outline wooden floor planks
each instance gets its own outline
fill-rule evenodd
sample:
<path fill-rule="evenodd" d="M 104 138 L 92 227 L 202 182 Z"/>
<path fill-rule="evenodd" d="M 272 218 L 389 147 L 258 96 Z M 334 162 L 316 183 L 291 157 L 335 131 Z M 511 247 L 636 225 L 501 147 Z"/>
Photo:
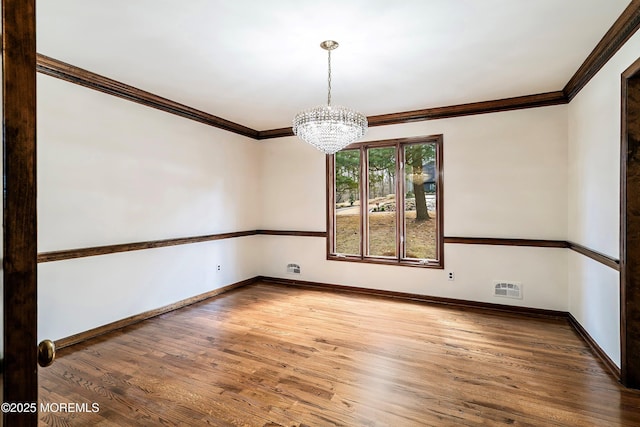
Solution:
<path fill-rule="evenodd" d="M 40 425 L 58 426 L 160 426 L 165 425 L 262 426 L 450 426 L 501 425 L 540 426 L 640 426 L 640 393 L 620 387 L 609 375 L 565 319 L 540 318 L 351 294 L 305 289 L 258 283 L 59 351 L 55 364 L 39 371 L 41 402 L 99 403 L 99 413 L 42 413 Z"/>

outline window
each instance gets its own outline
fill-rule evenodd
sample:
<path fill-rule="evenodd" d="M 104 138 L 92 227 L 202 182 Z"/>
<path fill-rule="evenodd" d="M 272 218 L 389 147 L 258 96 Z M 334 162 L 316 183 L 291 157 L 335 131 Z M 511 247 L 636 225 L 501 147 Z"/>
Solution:
<path fill-rule="evenodd" d="M 327 158 L 328 189 L 328 259 L 443 268 L 442 169 L 442 135 L 424 137 L 357 143 Z"/>

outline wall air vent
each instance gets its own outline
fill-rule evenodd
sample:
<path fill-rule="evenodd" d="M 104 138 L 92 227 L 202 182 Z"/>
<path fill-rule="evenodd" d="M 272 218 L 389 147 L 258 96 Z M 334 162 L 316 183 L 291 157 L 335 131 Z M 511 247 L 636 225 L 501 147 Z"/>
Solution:
<path fill-rule="evenodd" d="M 522 284 L 518 282 L 498 281 L 494 281 L 494 296 L 518 299 L 522 299 Z"/>
<path fill-rule="evenodd" d="M 290 274 L 300 274 L 301 272 L 301 270 L 300 265 L 293 263 L 289 263 L 287 266 L 287 273 Z"/>

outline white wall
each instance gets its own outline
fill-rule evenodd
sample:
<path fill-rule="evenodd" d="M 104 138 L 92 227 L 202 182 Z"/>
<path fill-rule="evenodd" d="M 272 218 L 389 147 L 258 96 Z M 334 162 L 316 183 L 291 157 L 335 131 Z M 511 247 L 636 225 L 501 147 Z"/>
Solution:
<path fill-rule="evenodd" d="M 567 105 L 540 108 L 373 128 L 369 130 L 367 140 L 437 134 L 444 134 L 444 227 L 446 236 L 552 239 L 564 240 L 566 236 L 567 182 Z M 286 277 L 286 263 L 297 262 L 303 267 L 300 279 L 479 301 L 561 310 L 567 310 L 567 255 L 564 249 L 476 246 L 445 244 L 445 270 L 326 261 L 325 239 L 270 236 L 261 236 L 262 252 L 260 271 L 269 276 Z M 293 137 L 264 142 L 260 147 L 262 167 L 261 183 L 263 204 L 260 228 L 271 229 L 324 230 L 326 210 L 325 187 L 325 156 Z M 521 281 L 525 287 L 523 301 L 491 297 L 493 279 Z M 446 279 L 445 271 L 455 271 L 456 280 L 451 282 Z"/>
<path fill-rule="evenodd" d="M 636 33 L 569 104 L 568 123 L 569 170 L 568 239 L 615 258 L 619 258 L 619 216 L 620 142 L 621 136 L 620 131 L 621 73 L 640 56 L 640 33 Z M 578 259 L 572 253 L 569 268 L 569 310 L 616 364 L 620 367 L 619 314 L 619 274 L 589 259 Z"/>
<path fill-rule="evenodd" d="M 616 364 L 620 367 L 620 308 L 619 273 L 615 270 L 578 253 L 572 251 L 568 254 L 569 268 L 569 311 L 580 323 L 589 334 Z"/>
<path fill-rule="evenodd" d="M 45 251 L 260 228 L 312 230 L 325 230 L 325 156 L 292 137 L 259 142 L 38 74 L 39 251 Z M 619 274 L 579 254 L 559 249 L 445 244 L 445 270 L 326 261 L 324 238 L 256 236 L 237 239 L 39 264 L 39 308 L 40 338 L 60 338 L 260 274 L 286 278 L 285 265 L 291 261 L 303 265 L 300 279 L 471 300 L 570 311 L 614 361 L 619 364 Z M 619 215 L 620 73 L 640 55 L 640 34 L 633 37 L 568 106 L 557 106 L 372 128 L 366 138 L 372 140 L 443 133 L 444 139 L 445 236 L 464 236 L 571 240 L 617 258 Z M 523 301 L 492 298 L 491 283 L 494 279 L 521 281 L 525 287 Z M 456 281 L 446 281 L 445 272 L 455 271 Z M 224 265 L 220 274 L 214 270 L 218 263 Z"/>
<path fill-rule="evenodd" d="M 38 170 L 39 252 L 256 229 L 259 215 L 256 203 L 258 197 L 259 169 L 257 142 L 250 139 L 43 75 L 38 75 Z M 253 237 L 242 238 L 39 264 L 39 338 L 58 339 L 258 275 Z"/>

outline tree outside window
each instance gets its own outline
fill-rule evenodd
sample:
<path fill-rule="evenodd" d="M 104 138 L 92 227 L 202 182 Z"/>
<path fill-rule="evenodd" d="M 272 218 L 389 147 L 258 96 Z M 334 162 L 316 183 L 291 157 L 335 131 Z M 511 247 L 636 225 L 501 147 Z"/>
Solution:
<path fill-rule="evenodd" d="M 328 158 L 329 216 L 328 259 L 374 262 L 442 268 L 442 223 L 442 135 L 354 144 Z"/>

